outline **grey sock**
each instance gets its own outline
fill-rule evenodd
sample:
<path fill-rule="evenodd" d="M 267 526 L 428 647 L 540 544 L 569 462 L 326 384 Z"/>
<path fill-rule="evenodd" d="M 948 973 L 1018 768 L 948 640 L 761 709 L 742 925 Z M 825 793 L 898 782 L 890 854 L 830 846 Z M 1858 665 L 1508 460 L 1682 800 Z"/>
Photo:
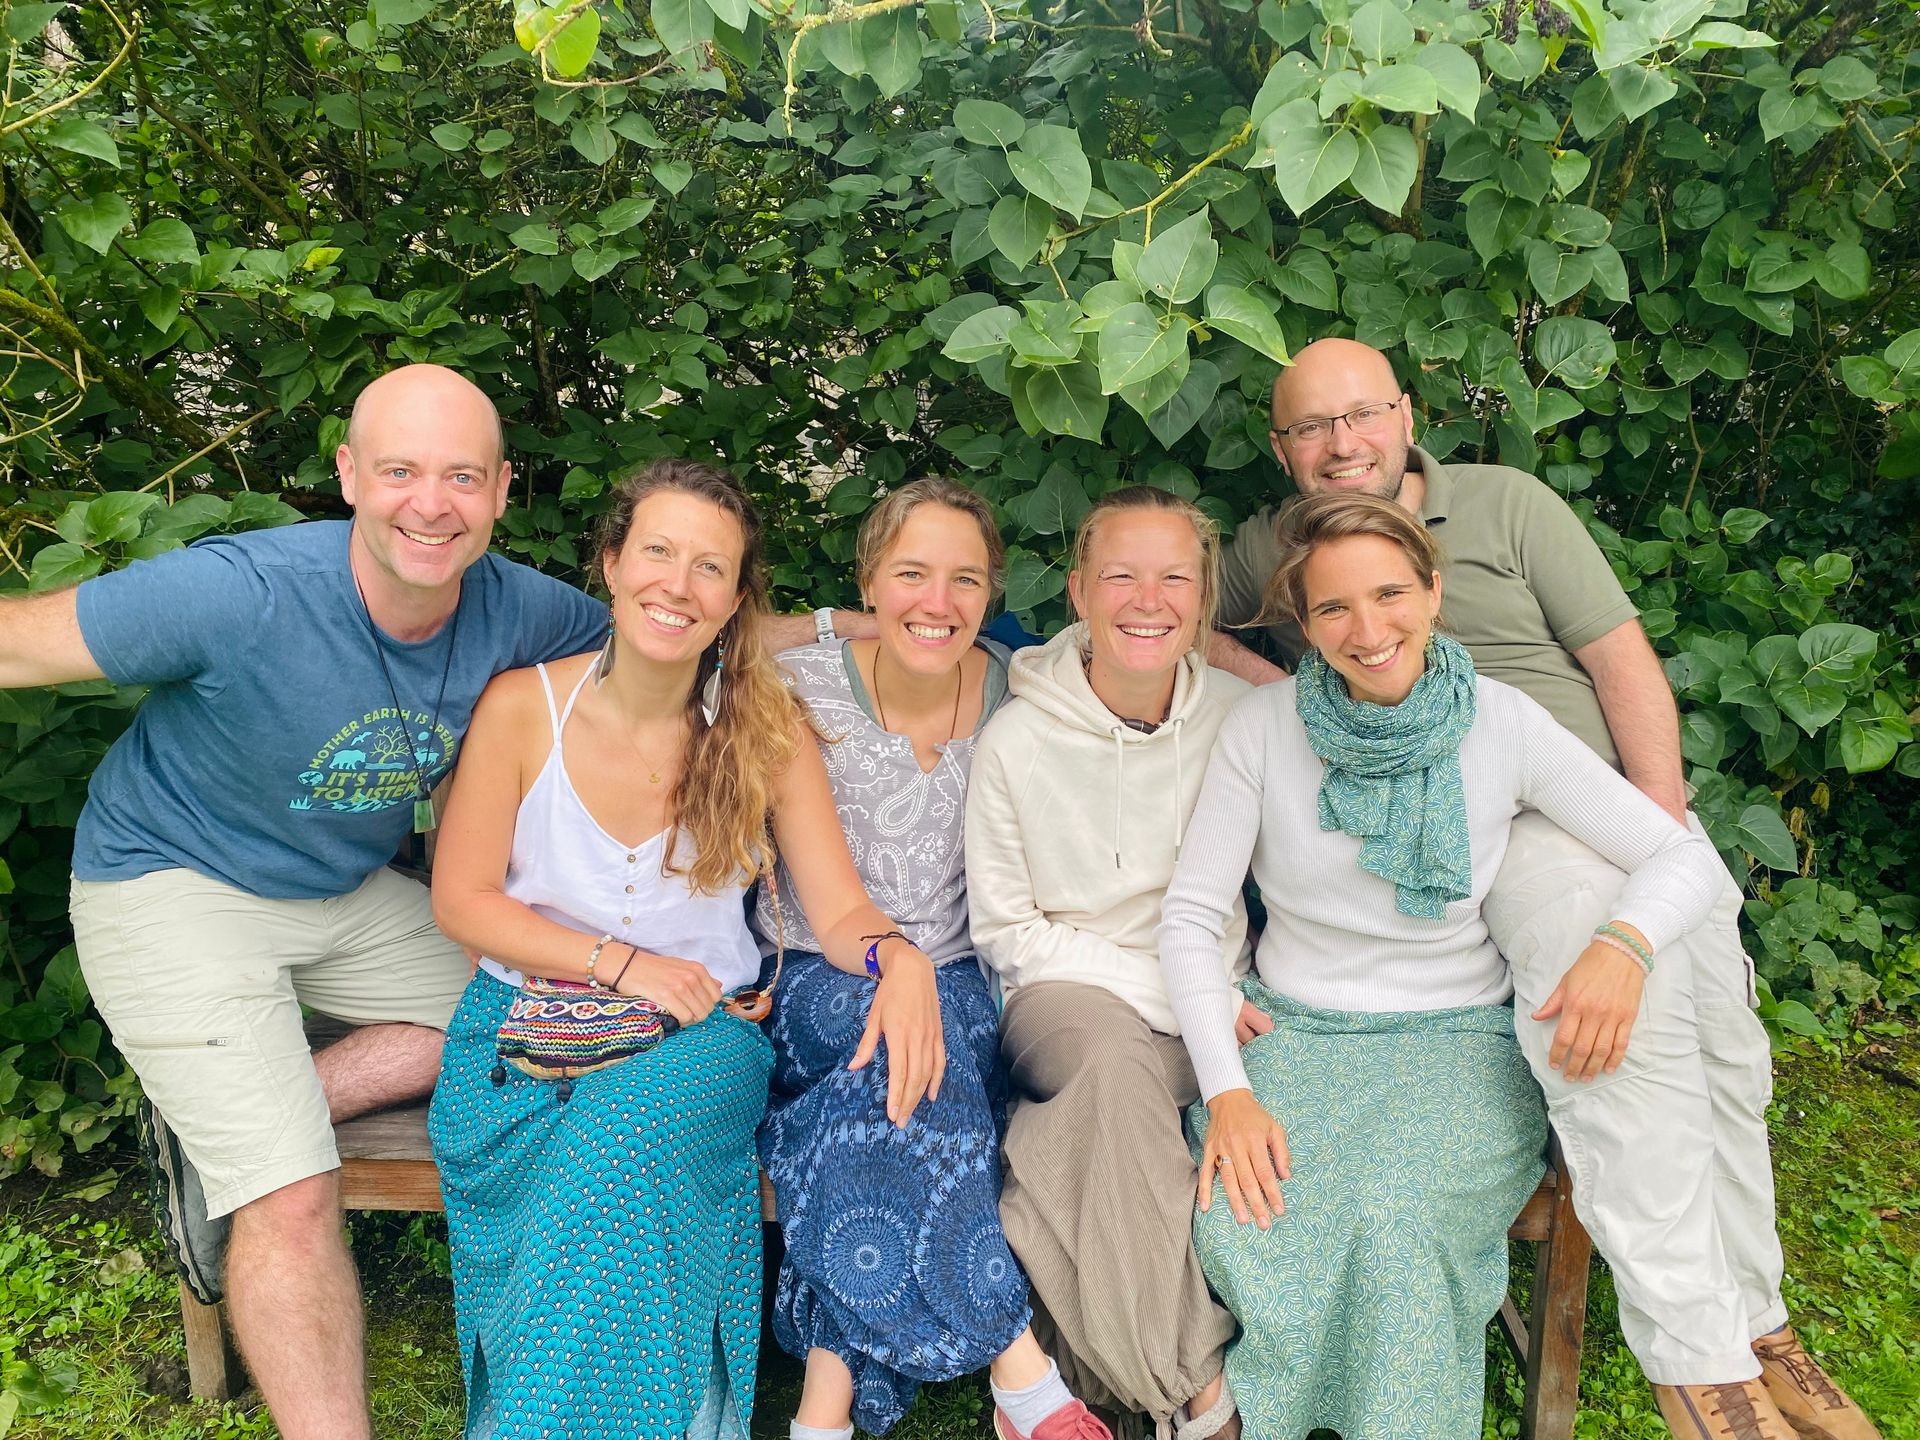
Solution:
<path fill-rule="evenodd" d="M 843 1428 L 827 1428 L 807 1426 L 792 1420 L 789 1429 L 790 1440 L 853 1440 L 854 1428 L 850 1423 Z"/>
<path fill-rule="evenodd" d="M 1074 1398 L 1066 1386 L 1055 1363 L 1050 1361 L 1047 1374 L 1031 1385 L 1020 1389 L 1004 1389 L 996 1384 L 990 1385 L 993 1400 L 1020 1434 L 1031 1436 L 1040 1423 L 1056 1410 L 1071 1403 Z"/>

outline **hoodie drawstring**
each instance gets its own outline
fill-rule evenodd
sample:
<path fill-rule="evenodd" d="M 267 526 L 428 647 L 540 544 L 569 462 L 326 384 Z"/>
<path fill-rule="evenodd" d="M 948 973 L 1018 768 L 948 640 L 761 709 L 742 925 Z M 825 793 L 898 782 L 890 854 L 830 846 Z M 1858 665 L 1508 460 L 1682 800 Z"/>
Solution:
<path fill-rule="evenodd" d="M 1116 870 L 1122 869 L 1121 842 L 1124 796 L 1124 759 L 1125 747 L 1122 737 L 1124 727 L 1116 725 L 1110 731 L 1115 744 L 1116 772 L 1114 790 L 1115 795 L 1113 830 L 1114 857 Z"/>

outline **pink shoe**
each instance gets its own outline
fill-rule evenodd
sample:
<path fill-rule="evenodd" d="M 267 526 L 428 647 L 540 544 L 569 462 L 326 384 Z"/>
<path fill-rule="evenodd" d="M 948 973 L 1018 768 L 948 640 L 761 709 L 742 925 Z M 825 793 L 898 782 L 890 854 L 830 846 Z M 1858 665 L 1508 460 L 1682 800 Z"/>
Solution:
<path fill-rule="evenodd" d="M 1051 1411 L 1030 1436 L 1020 1433 L 1003 1411 L 996 1405 L 993 1418 L 995 1432 L 1000 1440 L 1113 1440 L 1109 1428 L 1079 1400 L 1075 1399 Z"/>

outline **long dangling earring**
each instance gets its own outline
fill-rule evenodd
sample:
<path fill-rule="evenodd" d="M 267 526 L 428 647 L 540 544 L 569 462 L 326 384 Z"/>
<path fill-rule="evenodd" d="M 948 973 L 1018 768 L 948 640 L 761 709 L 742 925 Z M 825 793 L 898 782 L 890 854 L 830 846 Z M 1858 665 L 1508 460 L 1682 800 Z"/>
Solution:
<path fill-rule="evenodd" d="M 716 677 L 724 668 L 724 662 L 726 646 L 724 636 L 716 641 L 716 654 L 715 673 Z"/>
<path fill-rule="evenodd" d="M 596 685 L 603 683 L 609 676 L 613 667 L 615 651 L 615 622 L 610 607 L 609 612 L 606 640 L 603 645 L 600 656 L 594 667 L 593 678 Z"/>

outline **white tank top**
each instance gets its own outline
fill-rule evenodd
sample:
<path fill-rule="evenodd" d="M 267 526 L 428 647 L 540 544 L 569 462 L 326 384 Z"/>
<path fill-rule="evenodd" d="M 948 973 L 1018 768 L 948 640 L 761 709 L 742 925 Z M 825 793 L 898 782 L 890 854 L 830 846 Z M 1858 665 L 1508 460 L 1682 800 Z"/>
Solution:
<path fill-rule="evenodd" d="M 545 664 L 538 668 L 553 729 L 551 754 L 520 804 L 503 891 L 545 918 L 594 938 L 604 933 L 654 952 L 703 964 L 726 992 L 753 983 L 760 966 L 759 953 L 746 924 L 743 901 L 745 879 L 713 896 L 694 892 L 685 877 L 661 871 L 667 831 L 631 847 L 613 838 L 593 819 L 569 779 L 563 757 L 563 730 L 592 666 L 573 689 L 563 710 L 558 711 Z M 523 973 L 484 956 L 480 966 L 507 983 L 520 986 Z M 691 837 L 681 832 L 679 854 L 691 854 Z"/>

